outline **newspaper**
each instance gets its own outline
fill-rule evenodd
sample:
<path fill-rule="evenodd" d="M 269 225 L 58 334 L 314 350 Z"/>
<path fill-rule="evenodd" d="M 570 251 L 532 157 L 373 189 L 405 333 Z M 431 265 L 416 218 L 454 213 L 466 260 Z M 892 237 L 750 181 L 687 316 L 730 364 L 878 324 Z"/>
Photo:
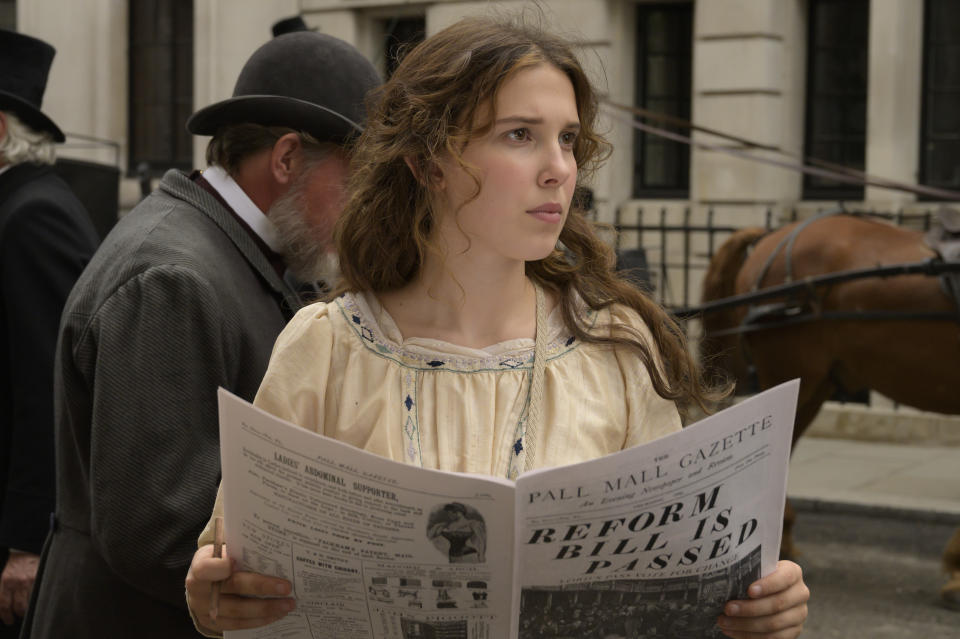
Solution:
<path fill-rule="evenodd" d="M 474 639 L 577 637 L 721 637 L 714 624 L 726 600 L 744 597 L 748 584 L 773 570 L 778 558 L 789 454 L 799 383 L 798 379 L 769 390 L 660 440 L 585 463 L 524 473 L 517 481 L 419 468 L 387 460 L 282 421 L 220 389 L 222 484 L 227 548 L 243 569 L 290 579 L 298 608 L 285 618 L 263 628 L 225 633 L 237 638 Z"/>

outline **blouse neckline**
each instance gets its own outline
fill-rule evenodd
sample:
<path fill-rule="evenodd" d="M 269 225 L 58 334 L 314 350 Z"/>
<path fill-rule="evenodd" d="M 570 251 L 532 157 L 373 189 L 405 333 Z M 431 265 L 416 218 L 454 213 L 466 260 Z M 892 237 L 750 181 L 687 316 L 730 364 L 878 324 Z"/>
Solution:
<path fill-rule="evenodd" d="M 372 292 L 346 293 L 334 301 L 352 330 L 361 340 L 365 348 L 409 367 L 431 370 L 445 369 L 466 372 L 489 370 L 526 369 L 532 366 L 534 339 L 521 338 L 504 341 L 481 349 L 463 346 L 440 340 L 418 337 L 403 338 L 394 320 Z M 562 355 L 577 346 L 577 339 L 565 329 L 559 305 L 548 316 L 547 361 Z M 595 320 L 596 313 L 587 308 L 587 324 L 591 325 Z"/>

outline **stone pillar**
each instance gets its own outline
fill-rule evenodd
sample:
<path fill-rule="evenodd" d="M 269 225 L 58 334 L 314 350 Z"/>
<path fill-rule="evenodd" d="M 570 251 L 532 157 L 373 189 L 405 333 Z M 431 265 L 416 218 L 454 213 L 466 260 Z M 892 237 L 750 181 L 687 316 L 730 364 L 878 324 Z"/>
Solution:
<path fill-rule="evenodd" d="M 47 41 L 58 50 L 50 71 L 42 108 L 68 136 L 68 144 L 58 148 L 58 155 L 113 165 L 119 160 L 122 169 L 126 162 L 127 108 L 127 4 L 108 0 L 74 0 L 66 4 L 59 0 L 32 0 L 19 2 L 17 8 L 18 31 Z M 70 133 L 112 141 L 120 146 L 94 145 L 71 137 Z"/>
<path fill-rule="evenodd" d="M 870 8 L 869 66 L 867 123 L 866 173 L 873 175 L 911 184 L 918 182 L 923 43 L 923 2 L 911 0 L 872 0 Z M 914 194 L 868 186 L 864 195 L 870 207 L 885 210 L 895 210 L 904 204 L 916 200 Z"/>
<path fill-rule="evenodd" d="M 692 116 L 696 124 L 798 154 L 802 148 L 806 12 L 803 0 L 712 0 L 696 3 L 694 22 L 694 77 Z M 763 210 L 797 200 L 802 181 L 800 173 L 716 152 L 693 149 L 691 165 L 691 200 L 696 204 L 737 209 L 737 220 L 728 220 L 741 225 L 762 221 Z M 704 134 L 695 134 L 696 140 L 716 145 L 738 147 L 735 143 Z"/>

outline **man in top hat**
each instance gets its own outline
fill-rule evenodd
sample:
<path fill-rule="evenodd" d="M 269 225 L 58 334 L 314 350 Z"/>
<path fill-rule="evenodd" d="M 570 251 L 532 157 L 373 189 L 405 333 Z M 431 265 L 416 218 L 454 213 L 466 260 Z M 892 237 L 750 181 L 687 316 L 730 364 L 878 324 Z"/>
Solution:
<path fill-rule="evenodd" d="M 366 92 L 380 83 L 376 70 L 353 46 L 330 36 L 307 31 L 275 37 L 256 51 L 242 69 L 232 97 L 193 113 L 186 126 L 192 134 L 213 135 L 207 150 L 208 169 L 190 176 L 170 170 L 155 191 L 117 223 L 74 288 L 65 311 L 57 363 L 57 505 L 53 531 L 45 548 L 34 597 L 25 624 L 24 637 L 35 639 L 102 637 L 197 637 L 184 598 L 184 580 L 200 533 L 213 505 L 220 473 L 216 391 L 219 386 L 252 400 L 263 374 L 276 336 L 302 303 L 294 282 L 322 279 L 330 261 L 330 229 L 341 209 L 348 164 L 343 145 L 360 130 Z"/>
<path fill-rule="evenodd" d="M 273 38 L 288 33 L 311 30 L 306 24 L 302 16 L 296 15 L 276 21 L 272 26 L 271 30 Z"/>
<path fill-rule="evenodd" d="M 58 326 L 67 295 L 96 248 L 98 238 L 86 211 L 67 185 L 53 172 L 54 144 L 65 140 L 62 131 L 40 109 L 55 48 L 40 40 L 8 30 L 0 30 L 0 572 L 0 638 L 17 636 L 37 570 L 39 554 L 48 531 L 54 504 L 54 449 L 53 368 Z"/>

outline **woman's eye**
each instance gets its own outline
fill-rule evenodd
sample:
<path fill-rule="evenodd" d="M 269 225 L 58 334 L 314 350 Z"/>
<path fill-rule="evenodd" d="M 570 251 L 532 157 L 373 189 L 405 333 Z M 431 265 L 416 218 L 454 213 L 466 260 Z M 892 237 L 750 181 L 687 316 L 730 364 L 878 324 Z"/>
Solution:
<path fill-rule="evenodd" d="M 508 132 L 508 136 L 511 140 L 518 141 L 524 141 L 529 139 L 529 131 L 524 128 L 518 128 L 520 129 L 515 129 Z"/>
<path fill-rule="evenodd" d="M 577 134 L 574 132 L 565 132 L 561 134 L 560 139 L 561 144 L 568 146 L 573 146 L 577 138 Z"/>

